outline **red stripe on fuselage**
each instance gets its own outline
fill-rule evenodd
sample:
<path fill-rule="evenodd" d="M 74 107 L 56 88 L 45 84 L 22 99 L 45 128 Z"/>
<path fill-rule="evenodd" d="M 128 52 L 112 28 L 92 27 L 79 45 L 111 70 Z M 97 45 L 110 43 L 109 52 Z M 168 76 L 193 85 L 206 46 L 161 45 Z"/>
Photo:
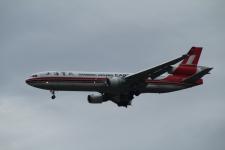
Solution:
<path fill-rule="evenodd" d="M 30 82 L 35 81 L 102 81 L 108 79 L 106 78 L 91 78 L 75 77 L 41 77 L 37 78 L 33 78 L 26 80 L 28 81 L 32 81 Z"/>
<path fill-rule="evenodd" d="M 59 82 L 64 82 L 75 81 L 92 82 L 103 82 L 107 80 L 107 78 L 92 78 L 76 77 L 40 77 L 36 78 L 32 78 L 25 81 L 27 82 L 31 82 L 29 83 L 36 82 L 52 82 L 50 81 Z M 182 84 L 181 82 L 165 80 L 164 79 L 160 80 L 150 80 L 149 79 L 145 80 L 146 83 L 159 84 Z"/>

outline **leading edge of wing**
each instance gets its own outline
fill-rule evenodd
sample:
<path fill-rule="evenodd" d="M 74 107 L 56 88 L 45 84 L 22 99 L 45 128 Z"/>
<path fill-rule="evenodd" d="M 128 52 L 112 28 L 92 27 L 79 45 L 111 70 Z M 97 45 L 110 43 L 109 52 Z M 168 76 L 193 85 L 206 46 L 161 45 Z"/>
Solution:
<path fill-rule="evenodd" d="M 189 54 L 186 54 L 180 57 L 165 63 L 149 69 L 143 71 L 130 75 L 125 78 L 126 80 L 126 81 L 130 82 L 134 82 L 147 79 L 149 77 L 153 76 L 155 77 L 153 78 L 158 77 L 154 75 L 159 73 L 157 72 L 163 72 L 163 70 L 167 71 L 170 66 L 171 68 L 171 65 L 177 64 L 179 62 L 185 59 L 188 55 Z M 159 75 L 161 75 L 160 73 Z"/>

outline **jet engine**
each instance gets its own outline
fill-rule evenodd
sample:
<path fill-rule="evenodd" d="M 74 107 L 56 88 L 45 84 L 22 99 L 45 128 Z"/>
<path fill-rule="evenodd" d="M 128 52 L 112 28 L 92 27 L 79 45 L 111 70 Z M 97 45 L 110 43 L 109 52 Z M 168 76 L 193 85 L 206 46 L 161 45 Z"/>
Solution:
<path fill-rule="evenodd" d="M 176 68 L 174 66 L 172 70 L 171 68 L 171 71 L 168 72 L 171 74 L 175 74 L 188 75 L 192 75 L 198 72 L 199 70 L 200 69 L 194 66 L 189 67 L 191 66 L 180 66 Z"/>
<path fill-rule="evenodd" d="M 107 81 L 106 82 L 108 87 L 114 88 L 118 88 L 118 86 L 119 86 L 126 81 L 122 78 L 118 77 L 114 77 L 112 78 L 107 78 Z"/>
<path fill-rule="evenodd" d="M 89 103 L 97 104 L 98 103 L 102 103 L 104 100 L 104 98 L 102 94 L 94 95 L 93 93 L 92 95 L 88 95 L 88 97 L 87 98 Z"/>

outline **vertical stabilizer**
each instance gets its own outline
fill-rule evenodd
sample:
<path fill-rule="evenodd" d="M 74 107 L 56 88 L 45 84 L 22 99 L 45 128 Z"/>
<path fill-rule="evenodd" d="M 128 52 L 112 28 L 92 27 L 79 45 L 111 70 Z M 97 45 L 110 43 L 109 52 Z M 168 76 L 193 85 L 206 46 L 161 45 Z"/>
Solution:
<path fill-rule="evenodd" d="M 187 57 L 174 69 L 173 74 L 174 75 L 190 76 L 196 73 L 197 71 L 197 67 L 200 56 L 202 51 L 202 47 L 192 47 L 188 53 L 187 52 Z"/>
<path fill-rule="evenodd" d="M 188 53 L 188 57 L 183 60 L 180 65 L 192 65 L 197 66 L 202 50 L 202 47 L 192 47 Z"/>

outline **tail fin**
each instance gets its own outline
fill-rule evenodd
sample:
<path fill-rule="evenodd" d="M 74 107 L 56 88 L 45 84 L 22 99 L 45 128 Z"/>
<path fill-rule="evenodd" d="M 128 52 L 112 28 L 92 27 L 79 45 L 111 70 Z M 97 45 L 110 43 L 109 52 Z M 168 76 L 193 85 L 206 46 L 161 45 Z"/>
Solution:
<path fill-rule="evenodd" d="M 202 50 L 202 47 L 192 47 L 188 53 L 187 56 L 188 54 L 187 58 L 186 58 L 182 61 L 180 65 L 192 65 L 197 66 Z"/>
<path fill-rule="evenodd" d="M 177 80 L 175 81 L 184 83 L 193 84 L 199 85 L 204 83 L 202 77 L 210 73 L 210 72 L 213 68 L 206 67 L 202 66 L 198 66 L 198 61 L 199 61 L 202 50 L 202 48 L 200 47 L 192 47 L 188 53 L 187 54 L 185 58 L 177 67 L 173 67 L 171 73 L 170 71 L 170 75 L 165 79 L 171 81 Z"/>
<path fill-rule="evenodd" d="M 187 57 L 174 69 L 173 74 L 174 75 L 190 76 L 196 73 L 197 71 L 197 67 L 198 63 L 202 50 L 202 48 L 200 47 L 192 47 L 188 53 L 187 52 Z"/>

